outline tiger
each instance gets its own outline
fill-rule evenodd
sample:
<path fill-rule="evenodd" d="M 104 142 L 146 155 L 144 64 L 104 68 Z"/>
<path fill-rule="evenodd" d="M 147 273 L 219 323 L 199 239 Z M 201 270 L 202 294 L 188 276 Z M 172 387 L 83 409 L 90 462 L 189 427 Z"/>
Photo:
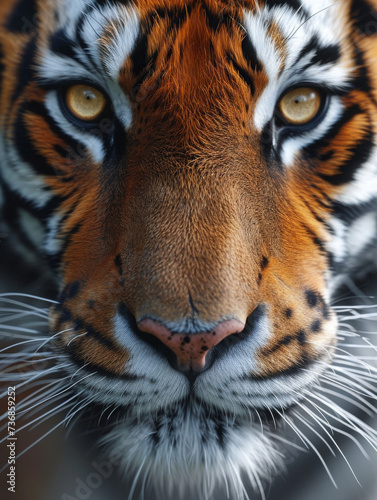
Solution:
<path fill-rule="evenodd" d="M 377 0 L 65 0 L 2 0 L 0 6 L 1 87 L 0 94 L 0 210 L 3 241 L 34 268 L 51 276 L 56 291 L 45 316 L 49 331 L 43 344 L 55 360 L 47 372 L 57 383 L 47 387 L 51 401 L 65 390 L 69 401 L 67 420 L 79 411 L 99 410 L 107 417 L 100 422 L 101 444 L 108 456 L 116 456 L 119 469 L 158 488 L 195 490 L 196 498 L 209 499 L 215 484 L 225 484 L 234 500 L 246 499 L 245 480 L 256 491 L 281 470 L 287 460 L 283 436 L 277 430 L 279 421 L 295 432 L 302 444 L 317 452 L 294 416 L 301 410 L 301 422 L 327 440 L 340 424 L 375 445 L 377 434 L 351 411 L 342 410 L 332 401 L 331 390 L 345 393 L 356 405 L 365 405 L 375 393 L 376 368 L 345 354 L 339 343 L 344 319 L 333 300 L 346 277 L 377 270 Z M 12 361 L 2 362 L 3 380 L 12 379 Z M 43 382 L 43 370 L 31 379 Z M 23 348 L 31 357 L 34 343 Z"/>

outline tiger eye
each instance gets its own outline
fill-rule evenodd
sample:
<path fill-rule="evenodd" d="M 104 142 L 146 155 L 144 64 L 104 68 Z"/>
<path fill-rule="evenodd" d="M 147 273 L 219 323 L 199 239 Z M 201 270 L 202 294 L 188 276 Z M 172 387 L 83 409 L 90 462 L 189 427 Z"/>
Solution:
<path fill-rule="evenodd" d="M 316 117 L 321 107 L 322 100 L 320 92 L 314 88 L 306 87 L 300 87 L 292 90 L 285 94 L 281 99 L 279 103 L 279 110 L 285 122 L 294 125 L 303 125 L 308 123 Z"/>
<path fill-rule="evenodd" d="M 77 84 L 68 88 L 66 95 L 66 103 L 69 110 L 73 116 L 82 121 L 92 121 L 97 119 L 104 111 L 107 103 L 105 96 L 98 90 L 88 85 Z"/>

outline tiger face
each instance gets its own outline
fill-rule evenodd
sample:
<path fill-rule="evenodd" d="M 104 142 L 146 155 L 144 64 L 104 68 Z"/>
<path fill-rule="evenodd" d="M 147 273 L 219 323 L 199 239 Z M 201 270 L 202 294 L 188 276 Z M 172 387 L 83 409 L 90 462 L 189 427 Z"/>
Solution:
<path fill-rule="evenodd" d="M 336 347 L 337 319 L 330 305 L 331 292 L 340 276 L 358 261 L 376 236 L 377 165 L 375 152 L 376 94 L 367 60 L 376 50 L 375 38 L 362 35 L 359 28 L 367 7 L 351 1 L 235 1 L 207 0 L 63 1 L 37 2 L 36 29 L 17 30 L 13 1 L 3 2 L 2 49 L 3 53 L 1 178 L 5 202 L 12 197 L 20 228 L 38 252 L 50 259 L 60 293 L 49 315 L 56 354 L 66 357 L 72 374 L 80 372 L 75 389 L 92 403 L 117 410 L 117 422 L 103 438 L 121 456 L 121 465 L 160 480 L 181 481 L 195 477 L 200 484 L 212 484 L 214 478 L 232 477 L 236 493 L 241 499 L 240 470 L 246 470 L 255 485 L 279 463 L 279 452 L 273 433 L 264 432 L 271 418 L 284 418 L 284 412 L 302 400 L 327 368 Z M 345 227 L 344 206 L 365 205 L 363 231 L 357 244 L 350 241 Z M 38 225 L 31 236 L 24 213 Z"/>

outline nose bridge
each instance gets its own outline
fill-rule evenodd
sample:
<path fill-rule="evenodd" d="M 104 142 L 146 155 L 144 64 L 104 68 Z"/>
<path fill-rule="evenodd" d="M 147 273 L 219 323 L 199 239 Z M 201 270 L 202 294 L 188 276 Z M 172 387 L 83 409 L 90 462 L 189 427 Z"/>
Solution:
<path fill-rule="evenodd" d="M 125 283 L 125 303 L 136 318 L 151 317 L 173 322 L 196 313 L 201 320 L 215 323 L 228 317 L 237 318 L 244 322 L 255 298 L 257 277 L 256 260 L 252 256 L 258 246 L 258 228 L 256 223 L 252 242 L 241 205 L 245 206 L 247 178 L 251 160 L 257 154 L 250 150 L 250 137 L 240 137 L 240 123 L 248 123 L 250 92 L 245 84 L 227 85 L 223 67 L 212 63 L 211 40 L 215 42 L 215 53 L 222 53 L 232 45 L 225 29 L 218 38 L 208 29 L 205 12 L 199 11 L 203 29 L 188 30 L 185 36 L 191 33 L 189 54 L 176 64 L 180 52 L 178 41 L 173 47 L 169 62 L 164 68 L 156 68 L 156 72 L 163 69 L 163 77 L 157 89 L 140 102 L 135 117 L 135 140 L 129 140 L 124 216 L 126 229 L 121 247 L 129 278 Z M 193 52 L 196 45 L 200 48 L 196 57 Z M 185 64 L 195 69 L 183 71 Z M 241 191 L 245 196 L 240 202 Z"/>
<path fill-rule="evenodd" d="M 143 317 L 157 317 L 164 321 L 175 321 L 193 314 L 206 321 L 218 321 L 226 317 L 236 317 L 245 322 L 250 299 L 250 251 L 238 209 L 237 190 L 232 184 L 231 179 L 218 174 L 214 165 L 210 168 L 186 163 L 173 165 L 169 161 L 164 174 L 160 172 L 148 179 L 141 173 L 138 194 L 127 207 L 128 220 L 123 242 L 123 251 L 127 275 L 131 277 L 125 284 L 127 306 L 134 314 L 138 320 Z"/>

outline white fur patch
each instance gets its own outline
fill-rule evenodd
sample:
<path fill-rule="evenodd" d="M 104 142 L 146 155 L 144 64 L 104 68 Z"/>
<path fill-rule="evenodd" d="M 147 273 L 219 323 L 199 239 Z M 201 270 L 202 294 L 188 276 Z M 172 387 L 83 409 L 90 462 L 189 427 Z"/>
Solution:
<path fill-rule="evenodd" d="M 368 202 L 377 197 L 377 147 L 375 147 L 369 160 L 360 167 L 357 170 L 354 175 L 354 180 L 347 184 L 341 192 L 333 198 L 337 201 L 346 204 L 356 204 Z M 375 142 L 377 142 L 377 137 L 375 137 Z"/>
<path fill-rule="evenodd" d="M 49 49 L 43 49 L 41 52 L 41 62 L 38 67 L 39 74 L 42 81 L 45 80 L 56 81 L 58 85 L 66 82 L 91 81 L 93 77 L 93 73 L 83 65 L 72 59 L 66 56 L 63 56 L 52 53 Z"/>
<path fill-rule="evenodd" d="M 61 222 L 63 218 L 63 214 L 55 213 L 49 219 L 47 224 L 48 228 L 46 239 L 44 247 L 45 252 L 49 255 L 54 255 L 60 251 L 64 244 L 64 239 L 57 237 L 61 228 Z"/>
<path fill-rule="evenodd" d="M 254 124 L 260 132 L 266 123 L 272 118 L 279 98 L 283 93 L 291 87 L 301 83 L 340 87 L 346 87 L 350 74 L 350 70 L 345 62 L 340 61 L 336 64 L 316 65 L 306 66 L 314 53 L 309 53 L 298 61 L 297 56 L 315 35 L 323 46 L 340 42 L 339 31 L 337 16 L 337 11 L 334 3 L 334 10 L 330 8 L 326 25 L 314 16 L 306 21 L 301 12 L 294 12 L 288 7 L 283 7 L 259 10 L 254 13 L 244 11 L 244 25 L 250 39 L 256 49 L 257 55 L 264 65 L 268 78 L 268 83 L 256 104 L 254 116 Z M 281 54 L 272 39 L 268 37 L 266 27 L 273 22 L 278 25 L 280 31 L 284 37 L 284 46 L 283 50 L 286 57 L 285 63 Z"/>
<path fill-rule="evenodd" d="M 37 219 L 28 212 L 20 208 L 19 213 L 19 223 L 22 230 L 37 249 L 43 247 L 44 235 L 44 229 L 41 221 Z"/>
<path fill-rule="evenodd" d="M 138 36 L 140 28 L 140 22 L 137 14 L 134 9 L 129 9 L 118 7 L 119 12 L 102 12 L 102 14 L 109 18 L 110 23 L 115 23 L 117 33 L 111 43 L 106 50 L 106 55 L 103 62 L 107 73 L 112 79 L 116 81 L 118 80 L 119 72 L 125 61 L 130 54 L 134 46 Z"/>
<path fill-rule="evenodd" d="M 328 249 L 334 257 L 335 262 L 340 263 L 344 261 L 348 255 L 348 251 L 346 242 L 347 228 L 346 224 L 341 220 L 333 216 L 328 220 L 328 224 L 332 230 L 332 235 L 331 240 L 326 243 Z"/>
<path fill-rule="evenodd" d="M 47 190 L 43 178 L 40 176 L 35 174 L 34 170 L 21 160 L 17 150 L 13 146 L 8 144 L 3 140 L 0 147 L 0 153 L 3 159 L 1 167 L 1 174 L 4 179 L 4 181 L 22 196 L 33 204 L 37 208 L 41 208 L 47 204 L 52 197 L 51 191 Z"/>
<path fill-rule="evenodd" d="M 373 238 L 377 237 L 377 213 L 368 213 L 355 220 L 348 230 L 347 239 L 347 243 L 349 251 L 351 256 L 356 256 L 361 253 L 366 246 L 372 242 Z"/>
<path fill-rule="evenodd" d="M 70 37 L 70 38 L 74 38 L 75 34 L 77 22 L 81 16 L 85 9 L 93 5 L 94 0 L 57 0 L 56 2 L 57 10 L 59 18 L 59 27 L 64 28 Z"/>
<path fill-rule="evenodd" d="M 120 456 L 121 468 L 134 474 L 135 478 L 142 477 L 144 483 L 151 481 L 156 489 L 161 491 L 163 498 L 177 498 L 191 492 L 190 498 L 209 499 L 215 487 L 220 483 L 225 489 L 229 489 L 230 498 L 237 500 L 245 499 L 242 472 L 245 472 L 254 488 L 262 490 L 261 479 L 269 476 L 283 467 L 283 461 L 274 443 L 274 436 L 261 429 L 260 424 L 247 421 L 233 422 L 226 418 L 222 424 L 221 437 L 223 443 L 219 443 L 218 421 L 209 417 L 201 408 L 197 407 L 193 410 L 178 409 L 173 417 L 167 415 L 158 419 L 158 429 L 153 421 L 147 418 L 137 423 L 125 422 L 121 423 L 102 440 L 108 448 L 111 455 Z M 173 493 L 175 489 L 179 495 Z"/>

